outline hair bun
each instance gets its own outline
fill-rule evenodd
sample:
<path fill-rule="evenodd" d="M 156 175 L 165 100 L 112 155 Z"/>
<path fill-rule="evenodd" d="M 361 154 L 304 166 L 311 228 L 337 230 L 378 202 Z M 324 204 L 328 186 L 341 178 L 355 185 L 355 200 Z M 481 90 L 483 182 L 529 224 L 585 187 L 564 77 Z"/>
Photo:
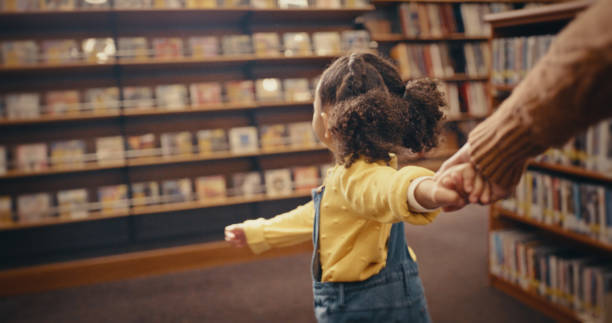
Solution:
<path fill-rule="evenodd" d="M 422 79 L 412 80 L 407 82 L 404 90 L 403 98 L 409 100 L 422 100 L 427 97 L 431 95 L 431 93 L 436 91 L 438 87 L 436 82 L 428 78 L 420 78 Z"/>

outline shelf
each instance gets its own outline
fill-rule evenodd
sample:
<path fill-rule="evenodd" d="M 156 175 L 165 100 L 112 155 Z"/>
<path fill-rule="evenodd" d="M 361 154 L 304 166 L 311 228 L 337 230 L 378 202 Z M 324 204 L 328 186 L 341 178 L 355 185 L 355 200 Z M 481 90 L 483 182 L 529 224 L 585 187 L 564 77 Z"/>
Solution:
<path fill-rule="evenodd" d="M 612 175 L 608 174 L 601 173 L 596 171 L 587 170 L 581 167 L 555 164 L 544 162 L 538 162 L 532 161 L 527 165 L 532 169 L 540 169 L 547 170 L 570 175 L 575 176 L 587 178 L 608 183 L 612 183 Z"/>
<path fill-rule="evenodd" d="M 483 81 L 481 82 L 488 81 L 489 77 L 485 75 L 481 76 L 471 76 L 463 74 L 458 74 L 453 76 L 447 77 L 424 76 L 418 77 L 404 78 L 402 79 L 406 82 L 410 80 L 414 80 L 419 79 L 425 77 L 444 82 L 470 82 L 470 81 L 474 82 Z"/>
<path fill-rule="evenodd" d="M 524 216 L 521 216 L 511 211 L 506 210 L 496 205 L 494 208 L 495 213 L 505 218 L 530 225 L 531 226 L 570 240 L 607 252 L 612 252 L 612 244 L 607 244 L 592 238 L 586 235 L 581 234 L 569 231 L 557 226 L 546 224 L 529 218 Z"/>
<path fill-rule="evenodd" d="M 516 86 L 517 85 L 498 85 L 492 84 L 491 86 L 494 91 L 510 92 L 513 91 Z"/>
<path fill-rule="evenodd" d="M 513 284 L 495 276 L 496 275 L 489 274 L 489 280 L 492 286 L 524 303 L 529 306 L 544 313 L 558 322 L 568 322 L 577 323 L 582 322 L 573 311 L 561 306 L 552 303 L 543 297 L 532 293 L 530 293 Z"/>
<path fill-rule="evenodd" d="M 124 210 L 122 211 L 104 211 L 90 212 L 87 217 L 79 218 L 57 217 L 48 218 L 33 222 L 0 222 L 0 231 L 9 230 L 14 230 L 38 227 L 62 224 L 71 223 L 90 221 L 112 218 L 123 217 L 129 216 L 129 210 Z"/>
<path fill-rule="evenodd" d="M 8 66 L 0 65 L 0 75 L 5 74 L 13 75 L 16 74 L 32 74 L 48 72 L 56 72 L 60 71 L 67 72 L 98 72 L 106 70 L 110 71 L 115 66 L 116 66 L 114 62 L 100 63 L 78 62 L 74 62 L 70 63 L 61 64 L 51 63 L 43 63 L 28 65 Z"/>
<path fill-rule="evenodd" d="M 361 8 L 340 8 L 336 9 L 328 8 L 315 8 L 293 9 L 252 9 L 250 19 L 254 22 L 267 22 L 265 23 L 283 21 L 298 21 L 307 19 L 326 20 L 342 20 L 353 19 L 374 9 L 373 5 Z"/>
<path fill-rule="evenodd" d="M 51 166 L 47 169 L 36 171 L 10 170 L 5 174 L 0 176 L 0 179 L 6 179 L 26 177 L 39 176 L 51 175 L 68 173 L 83 172 L 102 170 L 111 169 L 121 168 L 126 166 L 126 162 L 120 161 L 118 162 L 105 162 L 101 164 L 96 162 L 92 163 L 85 163 L 81 166 L 64 167 Z"/>
<path fill-rule="evenodd" d="M 470 36 L 462 34 L 455 34 L 443 36 L 435 37 L 411 37 L 405 36 L 401 34 L 375 34 L 371 36 L 373 41 L 382 42 L 400 42 L 404 41 L 411 42 L 427 42 L 450 41 L 488 41 L 490 36 Z"/>
<path fill-rule="evenodd" d="M 122 114 L 118 111 L 104 111 L 106 112 L 85 113 L 71 114 L 56 116 L 43 116 L 38 118 L 26 119 L 0 119 L 0 126 L 7 126 L 24 125 L 33 124 L 50 123 L 57 122 L 74 121 L 87 120 L 106 119 L 119 117 Z"/>
<path fill-rule="evenodd" d="M 522 26 L 530 24 L 547 23 L 558 21 L 565 21 L 573 19 L 577 14 L 585 9 L 592 4 L 595 0 L 583 0 L 556 4 L 534 8 L 510 11 L 486 15 L 484 20 L 491 24 L 493 28 L 517 26 Z"/>

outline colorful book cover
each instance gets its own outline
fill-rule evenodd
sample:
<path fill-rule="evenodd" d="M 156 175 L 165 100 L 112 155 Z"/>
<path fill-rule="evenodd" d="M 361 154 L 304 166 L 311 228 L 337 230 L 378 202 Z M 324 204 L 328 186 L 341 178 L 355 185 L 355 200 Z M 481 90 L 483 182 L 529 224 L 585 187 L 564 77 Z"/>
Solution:
<path fill-rule="evenodd" d="M 90 111 L 96 112 L 103 111 L 115 111 L 119 109 L 119 88 L 115 87 L 110 87 L 108 88 L 94 88 L 86 89 L 84 93 L 85 103 L 85 110 Z"/>
<path fill-rule="evenodd" d="M 280 79 L 276 78 L 267 78 L 263 79 L 259 79 L 255 81 L 256 96 L 258 101 L 279 101 L 282 99 L 281 84 Z"/>
<path fill-rule="evenodd" d="M 7 156 L 6 149 L 4 146 L 0 146 L 0 175 L 2 175 L 6 174 L 7 170 Z"/>
<path fill-rule="evenodd" d="M 265 176 L 266 192 L 268 196 L 279 196 L 288 195 L 292 193 L 292 188 L 291 173 L 289 169 L 275 169 L 273 170 L 265 170 Z"/>
<path fill-rule="evenodd" d="M 15 218 L 12 209 L 12 201 L 10 196 L 0 196 L 0 222 L 14 222 Z"/>
<path fill-rule="evenodd" d="M 38 46 L 35 41 L 24 40 L 22 41 L 8 41 L 2 42 L 2 61 L 3 65 L 7 66 L 11 66 L 30 65 L 39 63 L 39 50 Z"/>
<path fill-rule="evenodd" d="M 161 142 L 162 156 L 181 155 L 189 155 L 193 153 L 192 133 L 185 131 L 183 132 L 165 133 L 160 136 Z"/>
<path fill-rule="evenodd" d="M 167 180 L 162 183 L 162 189 L 163 201 L 166 203 L 174 203 L 191 201 L 193 192 L 191 180 L 188 178 L 184 178 L 180 179 L 172 180 Z"/>
<path fill-rule="evenodd" d="M 229 145 L 227 135 L 225 129 L 211 129 L 207 130 L 201 130 L 197 132 L 199 154 L 205 154 L 214 152 L 227 151 L 229 150 Z"/>
<path fill-rule="evenodd" d="M 260 9 L 264 9 L 277 8 L 277 4 L 276 0 L 251 0 L 251 6 L 254 8 Z"/>
<path fill-rule="evenodd" d="M 115 44 L 112 38 L 89 38 L 82 41 L 82 46 L 81 48 L 86 61 L 90 63 L 103 63 L 115 61 L 114 60 L 117 53 L 116 49 Z"/>
<path fill-rule="evenodd" d="M 0 6 L 2 9 L 2 11 L 24 12 L 29 11 L 37 11 L 41 9 L 41 0 L 5 0 L 2 2 L 0 2 Z"/>
<path fill-rule="evenodd" d="M 50 146 L 51 154 L 51 164 L 56 167 L 69 167 L 67 168 L 82 166 L 85 161 L 85 152 L 86 148 L 84 140 L 69 140 L 67 141 L 52 142 Z"/>
<path fill-rule="evenodd" d="M 79 61 L 80 57 L 79 48 L 75 40 L 43 40 L 41 43 L 42 52 L 43 54 L 44 62 L 54 64 L 62 64 Z"/>
<path fill-rule="evenodd" d="M 230 148 L 232 153 L 239 153 L 256 152 L 258 149 L 258 141 L 257 128 L 251 126 L 249 127 L 239 127 L 230 129 L 229 132 Z"/>
<path fill-rule="evenodd" d="M 287 138 L 287 126 L 283 124 L 276 124 L 272 125 L 262 125 L 260 128 L 260 136 L 261 148 L 265 150 L 268 149 L 278 149 L 286 146 Z"/>
<path fill-rule="evenodd" d="M 172 84 L 170 85 L 158 85 L 156 88 L 156 95 L 157 107 L 169 110 L 181 110 L 187 107 L 187 89 L 185 85 L 179 84 Z"/>
<path fill-rule="evenodd" d="M 341 2 L 340 0 L 316 0 L 315 2 L 315 6 L 318 8 L 328 8 L 337 9 L 342 7 Z"/>
<path fill-rule="evenodd" d="M 185 0 L 154 0 L 154 7 L 156 8 L 177 9 L 185 8 Z"/>
<path fill-rule="evenodd" d="M 65 91 L 50 91 L 45 93 L 45 104 L 44 109 L 45 114 L 55 116 L 67 114 L 72 114 L 80 112 L 80 96 L 78 90 L 67 90 Z"/>
<path fill-rule="evenodd" d="M 41 8 L 42 10 L 51 11 L 70 11 L 75 10 L 75 0 L 45 0 L 41 1 Z"/>
<path fill-rule="evenodd" d="M 265 188 L 262 184 L 262 178 L 260 172 L 249 172 L 245 173 L 237 173 L 233 175 L 233 192 L 235 196 L 242 196 L 249 197 L 264 193 Z"/>
<path fill-rule="evenodd" d="M 153 97 L 151 88 L 147 87 L 129 86 L 123 88 L 123 105 L 125 109 L 133 109 L 142 110 L 151 109 L 155 104 L 152 97 Z"/>
<path fill-rule="evenodd" d="M 309 34 L 305 32 L 293 32 L 289 33 L 283 33 L 284 47 L 285 51 L 284 52 L 285 56 L 304 56 L 311 55 L 312 53 Z"/>
<path fill-rule="evenodd" d="M 274 32 L 262 32 L 260 33 L 253 33 L 253 41 L 255 49 L 255 54 L 259 56 L 280 56 L 280 48 L 281 50 L 279 35 Z"/>
<path fill-rule="evenodd" d="M 103 164 L 110 164 L 124 161 L 125 156 L 124 149 L 124 141 L 122 136 L 112 136 L 106 137 L 96 138 L 96 154 L 98 163 Z"/>
<path fill-rule="evenodd" d="M 127 185 L 123 184 L 119 185 L 102 186 L 98 188 L 98 200 L 101 206 L 102 212 L 126 211 L 129 207 L 129 202 L 127 192 Z"/>
<path fill-rule="evenodd" d="M 305 147 L 311 147 L 315 146 L 317 142 L 310 122 L 299 122 L 297 123 L 292 123 L 288 125 L 288 129 L 290 146 L 298 148 Z"/>
<path fill-rule="evenodd" d="M 187 0 L 186 4 L 187 8 L 199 9 L 210 8 L 216 8 L 217 6 L 217 0 Z"/>
<path fill-rule="evenodd" d="M 114 7 L 118 9 L 141 9 L 152 8 L 152 0 L 114 0 Z"/>
<path fill-rule="evenodd" d="M 230 35 L 226 36 L 223 36 L 222 41 L 223 55 L 243 55 L 252 54 L 253 52 L 251 41 L 251 37 L 248 35 Z"/>
<path fill-rule="evenodd" d="M 318 167 L 314 166 L 304 166 L 300 167 L 294 167 L 293 169 L 294 187 L 296 191 L 304 191 L 308 192 L 313 189 L 320 185 L 319 172 Z"/>
<path fill-rule="evenodd" d="M 226 182 L 224 176 L 220 175 L 210 176 L 198 177 L 196 180 L 196 190 L 198 199 L 201 200 L 214 199 L 225 198 L 227 193 L 226 190 Z"/>
<path fill-rule="evenodd" d="M 145 60 L 149 58 L 149 50 L 146 38 L 142 37 L 123 37 L 118 39 L 118 45 L 119 49 L 118 54 L 119 57 L 125 59 L 136 59 Z"/>
<path fill-rule="evenodd" d="M 148 182 L 140 182 L 131 184 L 132 199 L 132 205 L 137 206 L 141 206 L 158 204 L 160 201 L 160 192 L 158 183 L 154 181 Z"/>
<path fill-rule="evenodd" d="M 22 195 L 18 196 L 17 201 L 17 213 L 19 221 L 28 222 L 34 222 L 42 220 L 44 218 L 52 216 L 51 209 L 51 198 L 50 194 L 46 193 L 38 193 L 36 194 L 32 194 Z"/>
<path fill-rule="evenodd" d="M 134 158 L 152 156 L 156 155 L 155 142 L 155 134 L 151 133 L 146 134 L 127 136 L 127 149 L 126 154 L 128 158 Z"/>
<path fill-rule="evenodd" d="M 312 93 L 310 89 L 308 80 L 305 78 L 294 78 L 292 79 L 284 79 L 283 84 L 284 92 L 286 101 L 294 102 L 295 101 L 299 102 L 312 100 Z"/>
<path fill-rule="evenodd" d="M 314 32 L 313 35 L 313 42 L 316 55 L 324 56 L 331 55 L 338 55 L 341 51 L 341 40 L 339 32 Z"/>
<path fill-rule="evenodd" d="M 9 94 L 5 96 L 6 111 L 8 119 L 29 119 L 36 118 L 40 117 L 40 99 L 38 94 L 34 93 L 22 93 L 20 94 Z"/>
<path fill-rule="evenodd" d="M 57 197 L 59 212 L 60 217 L 72 218 L 74 219 L 83 218 L 87 217 L 88 213 L 88 194 L 86 189 L 73 189 L 71 190 L 65 190 L 57 192 Z"/>
<path fill-rule="evenodd" d="M 44 170 L 48 168 L 47 145 L 43 143 L 36 144 L 30 144 L 18 145 L 16 149 L 16 165 L 18 170 L 27 171 L 40 171 Z"/>
<path fill-rule="evenodd" d="M 190 94 L 191 102 L 192 106 L 198 106 L 210 104 L 218 104 L 222 103 L 222 94 L 221 85 L 216 82 L 206 82 L 204 83 L 194 83 L 190 85 Z"/>
<path fill-rule="evenodd" d="M 364 30 L 352 30 L 350 31 L 343 31 L 341 36 L 342 40 L 342 44 L 343 50 L 347 52 L 352 51 L 371 51 L 370 46 L 370 37 L 368 32 Z"/>
<path fill-rule="evenodd" d="M 225 87 L 228 101 L 231 103 L 245 104 L 254 102 L 254 86 L 253 81 L 247 80 L 243 81 L 230 81 L 225 83 Z"/>
<path fill-rule="evenodd" d="M 227 8 L 234 8 L 249 7 L 250 3 L 250 1 L 248 0 L 223 0 L 223 6 Z"/>
<path fill-rule="evenodd" d="M 107 9 L 111 8 L 111 0 L 97 0 L 93 2 L 90 1 L 92 0 L 78 0 L 79 4 L 78 5 L 81 10 Z M 117 3 L 117 1 L 114 2 Z"/>
<path fill-rule="evenodd" d="M 201 36 L 197 37 L 190 37 L 188 40 L 191 57 L 198 58 L 214 57 L 220 55 L 219 41 L 217 37 L 211 36 Z"/>
<path fill-rule="evenodd" d="M 308 0 L 278 0 L 278 6 L 283 9 L 308 8 Z"/>
<path fill-rule="evenodd" d="M 183 39 L 176 37 L 172 37 L 170 38 L 154 38 L 152 41 L 153 51 L 156 58 L 165 59 L 183 58 Z"/>

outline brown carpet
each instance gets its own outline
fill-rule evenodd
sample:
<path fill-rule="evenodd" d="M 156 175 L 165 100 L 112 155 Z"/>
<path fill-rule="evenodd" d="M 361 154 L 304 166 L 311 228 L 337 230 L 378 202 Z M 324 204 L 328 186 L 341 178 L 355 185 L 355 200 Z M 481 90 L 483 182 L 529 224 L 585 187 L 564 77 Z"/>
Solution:
<path fill-rule="evenodd" d="M 0 322 L 226 322 L 313 322 L 311 287 L 309 275 L 310 255 L 305 254 L 278 259 L 116 282 L 0 299 Z M 424 227 L 407 227 L 408 242 L 417 253 L 433 322 L 553 322 L 541 314 L 530 309 L 506 295 L 487 286 L 487 235 L 487 209 L 482 207 L 470 207 L 456 213 L 441 215 L 434 223 Z"/>

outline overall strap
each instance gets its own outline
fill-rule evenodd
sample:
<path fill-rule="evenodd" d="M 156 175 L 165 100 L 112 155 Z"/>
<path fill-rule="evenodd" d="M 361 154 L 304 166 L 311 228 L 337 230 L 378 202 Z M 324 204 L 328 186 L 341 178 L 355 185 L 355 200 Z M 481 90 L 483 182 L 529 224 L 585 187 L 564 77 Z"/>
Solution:
<path fill-rule="evenodd" d="M 311 274 L 314 281 L 321 281 L 322 271 L 320 263 L 319 252 L 319 238 L 320 208 L 321 202 L 325 188 L 324 186 L 319 188 L 312 190 L 312 196 L 314 204 L 314 208 L 315 214 L 313 224 L 313 252 L 311 266 Z"/>

